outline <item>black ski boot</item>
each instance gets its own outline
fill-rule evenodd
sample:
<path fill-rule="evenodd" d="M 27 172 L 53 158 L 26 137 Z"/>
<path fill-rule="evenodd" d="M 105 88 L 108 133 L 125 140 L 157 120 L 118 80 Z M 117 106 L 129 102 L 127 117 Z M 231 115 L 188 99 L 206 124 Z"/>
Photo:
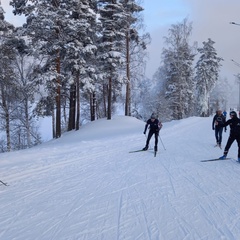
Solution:
<path fill-rule="evenodd" d="M 146 151 L 148 150 L 148 146 L 146 146 L 141 150 Z"/>

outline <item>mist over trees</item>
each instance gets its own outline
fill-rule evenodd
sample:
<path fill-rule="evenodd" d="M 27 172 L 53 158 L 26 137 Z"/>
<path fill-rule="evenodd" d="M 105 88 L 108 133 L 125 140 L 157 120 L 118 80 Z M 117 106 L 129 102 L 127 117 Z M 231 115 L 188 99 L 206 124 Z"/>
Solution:
<path fill-rule="evenodd" d="M 217 56 L 216 50 L 214 47 L 214 41 L 209 38 L 207 41 L 202 43 L 204 47 L 197 47 L 197 42 L 191 45 L 190 44 L 190 38 L 192 31 L 192 23 L 187 20 L 189 19 L 183 19 L 183 21 L 177 24 L 173 24 L 169 30 L 169 34 L 165 38 L 166 46 L 162 52 L 162 60 L 161 65 L 153 76 L 154 81 L 160 82 L 156 85 L 158 94 L 154 95 L 158 98 L 158 102 L 155 106 L 155 109 L 158 109 L 158 114 L 165 120 L 180 119 L 192 116 L 210 116 L 214 111 L 216 109 L 226 108 L 227 103 L 226 92 L 229 87 L 227 80 L 224 81 L 219 79 L 219 75 L 222 58 Z M 225 88 L 225 92 L 219 90 Z M 165 114 L 167 110 L 167 115 Z"/>
<path fill-rule="evenodd" d="M 150 80 L 145 75 L 145 68 L 148 58 L 148 46 L 151 41 L 151 37 L 144 29 L 143 9 L 140 0 L 65 0 L 47 1 L 43 0 L 33 1 L 11 0 L 10 4 L 13 8 L 13 13 L 26 16 L 26 22 L 22 27 L 16 28 L 4 20 L 4 11 L 0 5 L 0 62 L 0 124 L 2 135 L 0 142 L 0 152 L 9 151 L 28 148 L 42 142 L 36 121 L 40 118 L 49 116 L 52 120 L 52 138 L 58 138 L 66 131 L 79 130 L 83 122 L 104 118 L 111 121 L 112 115 L 120 111 L 127 116 L 134 116 L 145 121 L 154 112 L 160 116 L 162 121 L 185 118 L 191 116 L 207 116 L 216 106 L 221 107 L 226 105 L 223 94 L 221 98 L 217 95 L 221 85 L 226 84 L 225 80 L 217 81 L 222 59 L 217 56 L 213 41 L 209 39 L 198 49 L 196 43 L 191 44 L 192 23 L 185 19 L 179 23 L 172 25 L 165 39 L 165 45 L 163 50 L 159 49 L 161 56 L 161 64 Z"/>

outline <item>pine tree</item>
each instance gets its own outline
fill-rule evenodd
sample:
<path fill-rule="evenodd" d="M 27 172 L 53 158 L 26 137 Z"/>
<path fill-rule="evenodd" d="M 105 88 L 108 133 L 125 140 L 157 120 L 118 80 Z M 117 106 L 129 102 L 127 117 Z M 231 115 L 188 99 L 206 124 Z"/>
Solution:
<path fill-rule="evenodd" d="M 31 38 L 32 44 L 38 52 L 38 54 L 48 56 L 47 63 L 48 68 L 44 68 L 48 70 L 48 74 L 52 75 L 50 80 L 54 82 L 55 88 L 56 112 L 56 130 L 55 137 L 57 138 L 61 136 L 61 80 L 61 58 L 62 50 L 64 47 L 64 34 L 62 33 L 62 29 L 66 23 L 65 17 L 59 17 L 66 15 L 66 11 L 64 11 L 64 6 L 63 2 L 59 0 L 53 1 L 48 1 L 40 0 L 31 5 L 27 4 L 25 1 L 17 0 L 12 0 L 11 5 L 15 8 L 14 13 L 17 14 L 23 14 L 27 16 L 26 23 L 24 30 L 26 35 Z"/>
<path fill-rule="evenodd" d="M 95 12 L 90 8 L 97 4 L 95 0 L 76 0 L 70 1 L 66 0 L 46 1 L 42 0 L 36 1 L 33 5 L 29 5 L 24 1 L 18 0 L 14 0 L 10 3 L 15 9 L 15 14 L 25 14 L 27 17 L 25 28 L 25 34 L 29 37 L 31 37 L 32 43 L 38 53 L 47 57 L 43 67 L 45 79 L 48 79 L 46 83 L 46 87 L 55 87 L 55 93 L 51 97 L 56 99 L 56 134 L 53 135 L 57 138 L 61 136 L 61 107 L 64 107 L 66 101 L 62 99 L 66 92 L 67 88 L 69 88 L 71 100 L 71 106 L 69 114 L 69 130 L 79 127 L 80 117 L 80 86 L 85 85 L 86 90 L 92 88 L 94 82 L 92 78 L 86 77 L 94 68 L 87 65 L 90 55 L 94 55 L 96 50 L 93 38 L 96 32 L 91 27 L 95 19 Z M 48 90 L 49 94 L 54 91 Z M 75 122 L 75 114 L 76 116 L 76 125 Z"/>
<path fill-rule="evenodd" d="M 111 118 L 113 103 L 113 98 L 115 94 L 118 94 L 117 90 L 120 92 L 123 80 L 119 74 L 119 71 L 124 61 L 122 52 L 123 50 L 125 35 L 126 30 L 125 29 L 126 17 L 123 6 L 120 2 L 113 0 L 99 0 L 99 12 L 100 16 L 99 19 L 102 25 L 102 34 L 99 46 L 99 53 L 98 57 L 101 59 L 102 63 L 103 81 L 103 88 L 107 94 L 107 110 L 106 108 L 107 115 L 107 119 L 110 120 Z"/>
<path fill-rule="evenodd" d="M 193 70 L 192 66 L 194 58 L 193 48 L 189 44 L 189 39 L 192 29 L 192 25 L 187 22 L 187 19 L 184 19 L 182 23 L 176 24 L 172 26 L 169 31 L 169 36 L 165 38 L 166 43 L 169 47 L 164 49 L 162 54 L 163 64 L 165 71 L 165 77 L 166 85 L 165 97 L 167 101 L 169 109 L 169 115 L 174 119 L 180 119 L 191 116 L 193 113 L 193 98 L 194 100 L 193 91 Z"/>
<path fill-rule="evenodd" d="M 0 3 L 0 50 L 1 48 L 0 55 L 0 97 L 1 101 L 0 108 L 0 116 L 2 123 L 1 129 L 6 132 L 6 144 L 7 146 L 6 151 L 11 151 L 12 147 L 11 140 L 11 131 L 10 127 L 11 117 L 12 103 L 14 100 L 14 93 L 13 89 L 14 81 L 14 72 L 12 66 L 12 62 L 14 57 L 14 53 L 10 46 L 8 45 L 7 41 L 12 38 L 13 38 L 15 29 L 13 25 L 5 21 L 4 13 L 5 13 Z M 5 150 L 5 148 L 2 149 Z"/>
<path fill-rule="evenodd" d="M 199 116 L 209 116 L 210 112 L 209 111 L 210 107 L 209 106 L 210 94 L 212 91 L 215 85 L 218 80 L 219 73 L 221 65 L 222 58 L 218 57 L 215 49 L 213 45 L 216 43 L 209 38 L 207 42 L 203 42 L 203 46 L 202 48 L 198 48 L 198 52 L 201 54 L 199 60 L 197 61 L 196 68 L 196 74 L 195 78 L 196 88 L 196 93 L 197 99 L 196 106 L 197 112 Z"/>
<path fill-rule="evenodd" d="M 85 0 L 83 1 L 75 0 L 67 4 L 66 10 L 73 13 L 69 17 L 69 23 L 64 27 L 64 31 L 66 34 L 67 43 L 65 47 L 64 68 L 68 74 L 67 78 L 72 79 L 69 83 L 70 87 L 70 98 L 69 119 L 68 130 L 79 129 L 80 115 L 80 86 L 82 87 L 92 105 L 91 110 L 91 119 L 95 120 L 95 103 L 92 104 L 91 100 L 94 100 L 93 96 L 95 92 L 95 86 L 97 77 L 96 64 L 96 54 L 97 48 L 96 44 L 97 40 L 97 31 L 96 14 L 97 8 L 96 1 L 92 0 L 90 1 Z"/>
<path fill-rule="evenodd" d="M 138 34 L 136 26 L 134 26 L 135 24 L 138 20 L 135 13 L 139 13 L 139 12 L 143 11 L 143 8 L 136 4 L 135 1 L 129 0 L 120 0 L 120 3 L 122 3 L 124 9 L 126 21 L 126 30 L 125 28 L 126 36 L 126 85 L 126 89 L 125 110 L 125 115 L 130 117 L 131 113 L 131 86 L 130 67 L 131 63 L 130 58 L 131 60 L 130 53 L 130 42 L 140 43 L 139 38 L 139 34 Z"/>

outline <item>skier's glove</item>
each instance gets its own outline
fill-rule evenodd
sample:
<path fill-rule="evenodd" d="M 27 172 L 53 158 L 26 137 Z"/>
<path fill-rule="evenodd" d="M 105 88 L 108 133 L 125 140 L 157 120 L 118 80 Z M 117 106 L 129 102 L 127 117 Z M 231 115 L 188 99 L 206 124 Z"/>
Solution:
<path fill-rule="evenodd" d="M 144 134 L 146 134 L 145 130 L 143 133 Z"/>

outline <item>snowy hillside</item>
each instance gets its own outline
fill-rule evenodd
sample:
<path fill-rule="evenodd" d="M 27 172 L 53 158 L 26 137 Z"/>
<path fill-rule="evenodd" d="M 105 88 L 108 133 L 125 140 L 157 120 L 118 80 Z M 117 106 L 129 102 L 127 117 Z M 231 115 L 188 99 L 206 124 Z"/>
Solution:
<path fill-rule="evenodd" d="M 160 135 L 166 149 L 165 151 L 160 140 L 158 156 L 154 158 L 152 149 L 146 152 L 129 153 L 129 151 L 140 149 L 144 147 L 146 139 L 143 133 L 145 123 L 134 118 L 119 116 L 111 120 L 100 120 L 84 125 L 80 131 L 75 131 L 65 134 L 59 139 L 50 141 L 34 148 L 17 152 L 0 154 L 0 180 L 7 182 L 9 186 L 0 185 L 0 239 L 5 240 L 134 240 L 195 240 L 240 239 L 240 165 L 232 159 L 212 162 L 199 162 L 203 159 L 213 158 L 221 156 L 224 151 L 214 147 L 215 141 L 214 132 L 211 128 L 212 118 L 192 118 L 164 123 Z M 235 142 L 229 152 L 229 157 L 237 158 L 237 146 Z M 223 145 L 225 145 L 228 135 L 228 130 L 223 136 Z"/>

